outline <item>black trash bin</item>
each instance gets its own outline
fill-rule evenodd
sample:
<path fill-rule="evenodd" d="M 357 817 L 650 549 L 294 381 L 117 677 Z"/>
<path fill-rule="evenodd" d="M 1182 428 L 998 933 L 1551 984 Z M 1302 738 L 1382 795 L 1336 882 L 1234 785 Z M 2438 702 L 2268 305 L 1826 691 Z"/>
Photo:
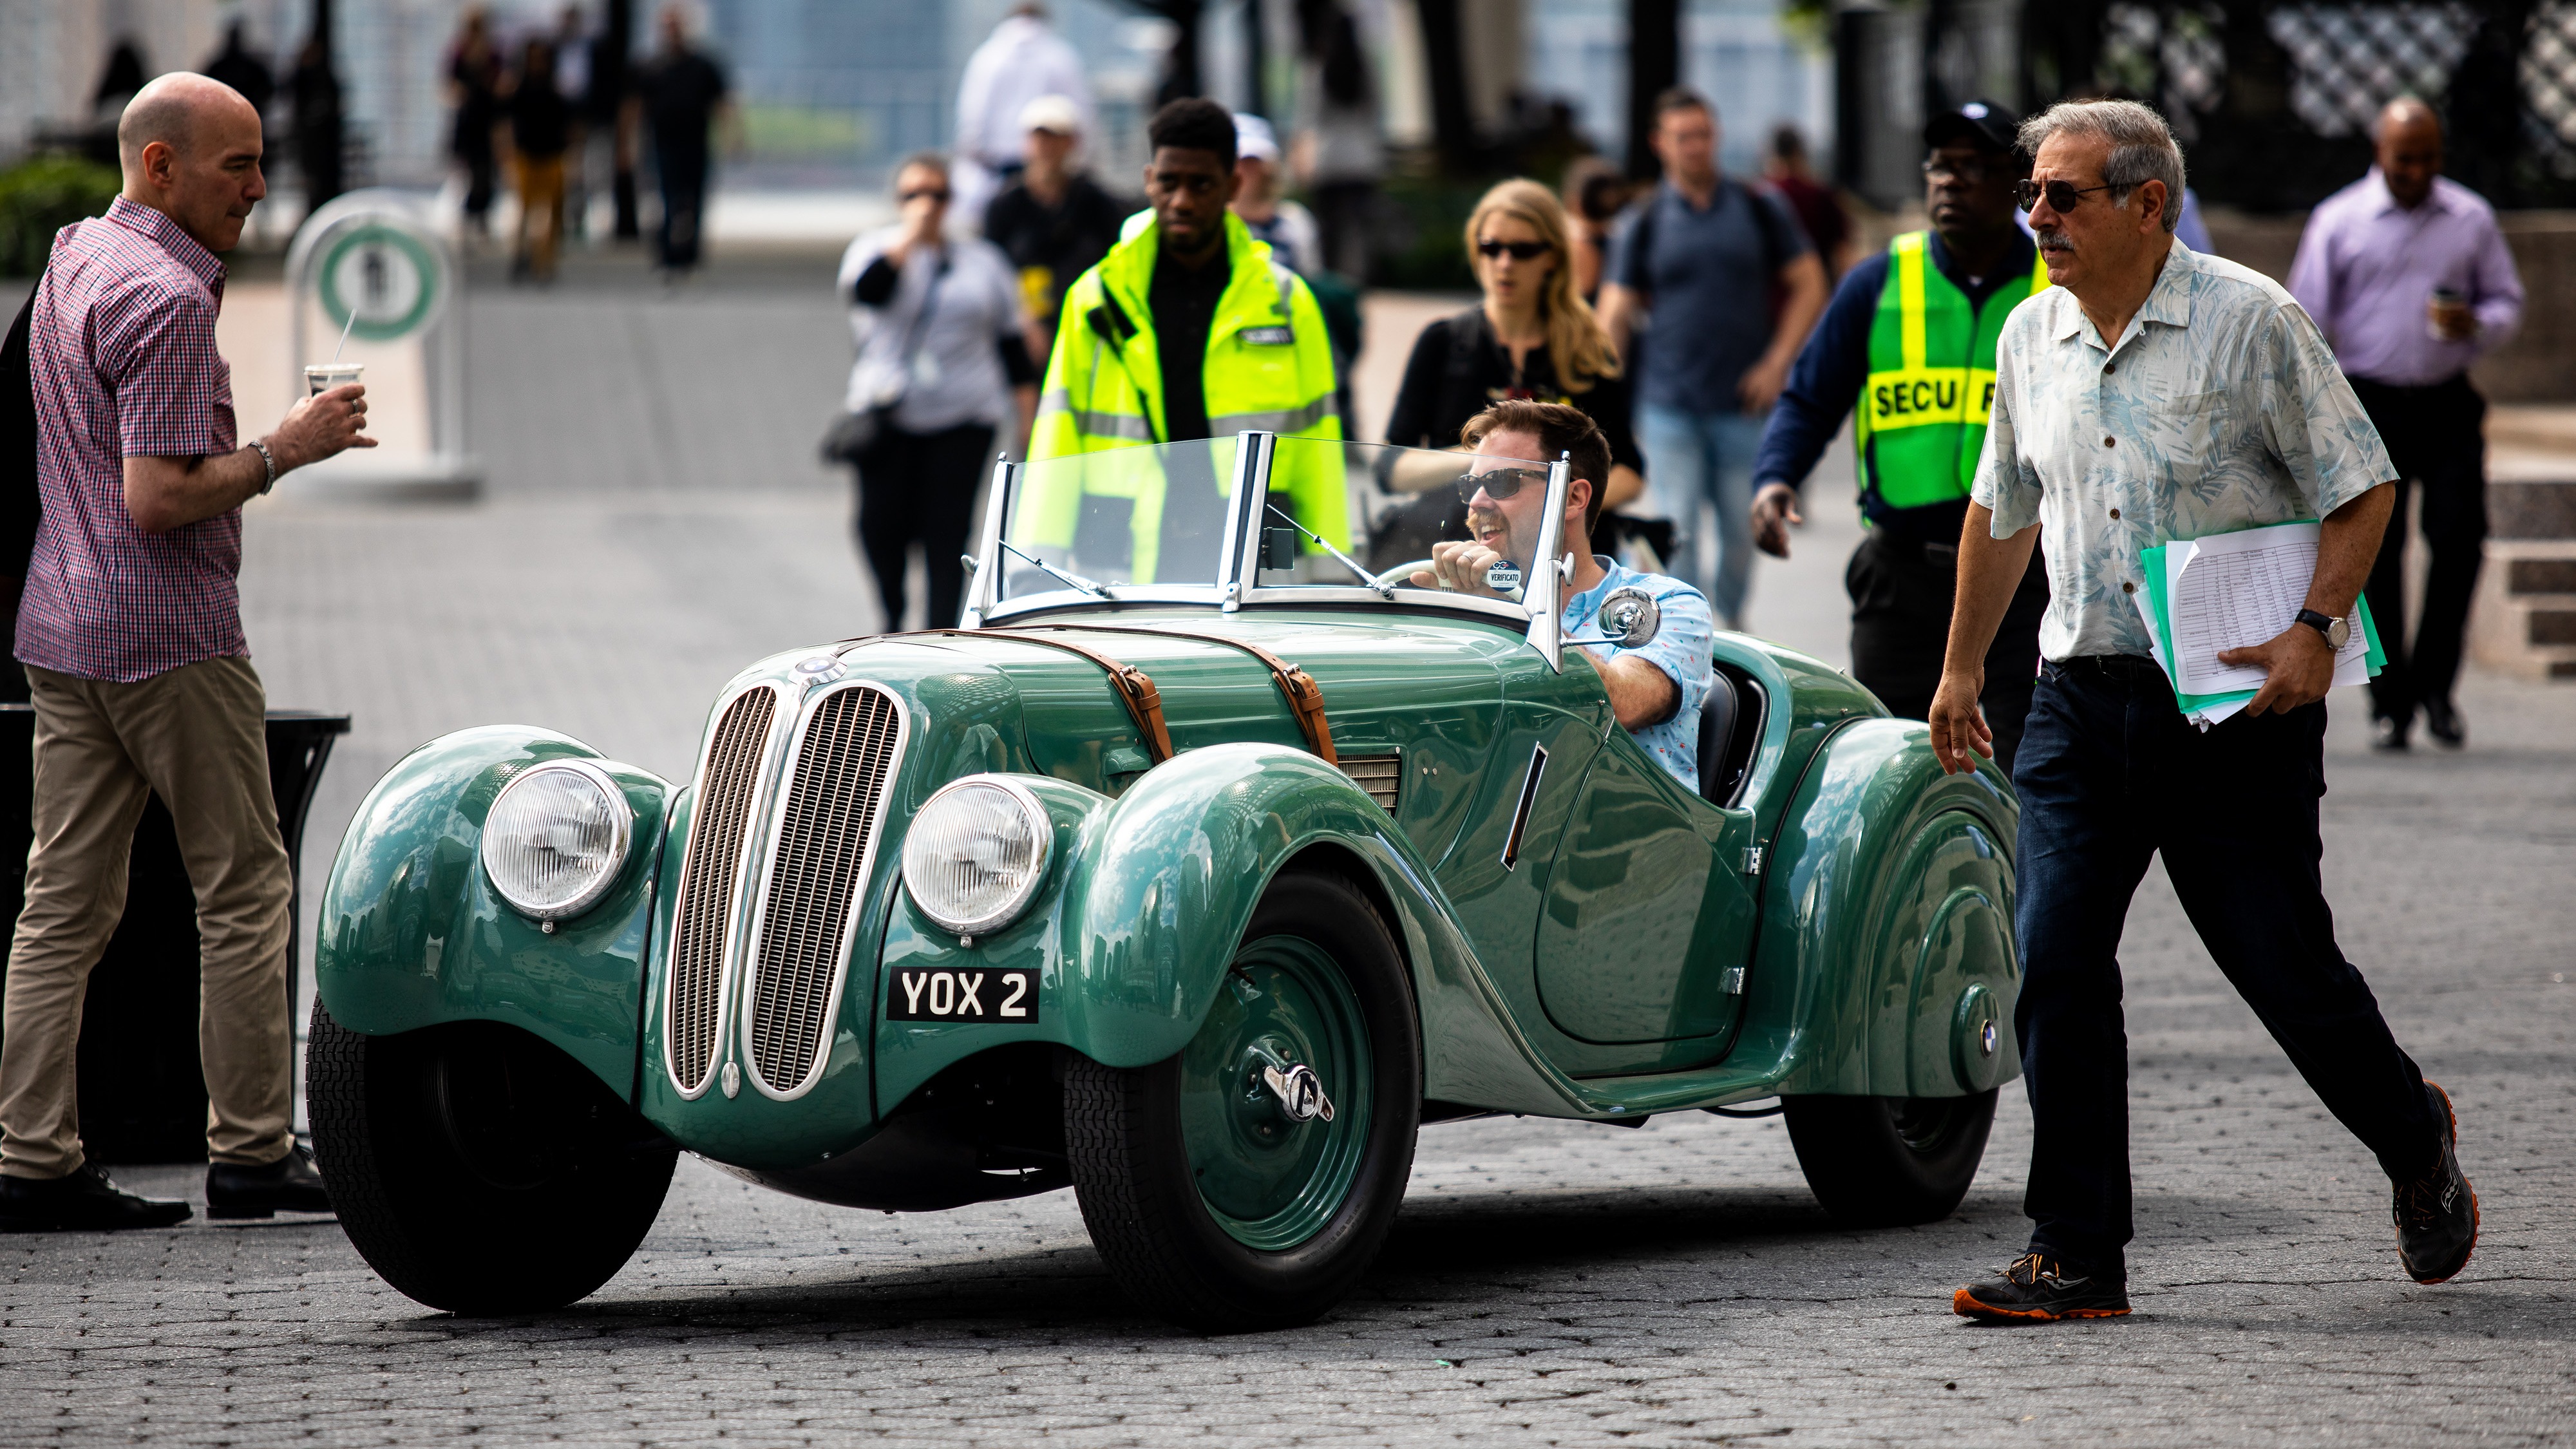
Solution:
<path fill-rule="evenodd" d="M 106 1164 L 204 1161 L 207 1100 L 198 1045 L 199 947 L 194 901 L 169 814 L 156 796 L 148 800 L 133 843 L 126 910 L 87 986 L 78 1061 L 79 1110 L 85 1155 Z M 265 723 L 271 782 L 291 871 L 300 877 L 300 841 L 315 790 L 336 738 L 350 730 L 349 716 L 302 710 L 271 710 Z M 0 771 L 0 983 L 23 897 L 31 824 L 32 770 L 20 763 Z M 0 760 L 29 761 L 35 724 L 30 704 L 0 702 Z M 300 934 L 289 932 L 286 1009 L 292 1011 L 299 968 Z M 301 921 L 299 878 L 293 920 Z"/>

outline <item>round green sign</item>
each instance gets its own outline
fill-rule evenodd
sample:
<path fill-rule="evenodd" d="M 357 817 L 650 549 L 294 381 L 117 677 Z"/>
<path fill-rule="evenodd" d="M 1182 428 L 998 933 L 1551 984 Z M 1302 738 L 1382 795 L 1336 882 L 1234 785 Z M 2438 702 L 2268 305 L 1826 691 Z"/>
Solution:
<path fill-rule="evenodd" d="M 408 231 L 371 220 L 333 241 L 318 269 L 319 299 L 331 325 L 347 327 L 352 336 L 371 341 L 389 341 L 407 335 L 425 324 L 440 302 L 438 263 L 428 246 Z"/>

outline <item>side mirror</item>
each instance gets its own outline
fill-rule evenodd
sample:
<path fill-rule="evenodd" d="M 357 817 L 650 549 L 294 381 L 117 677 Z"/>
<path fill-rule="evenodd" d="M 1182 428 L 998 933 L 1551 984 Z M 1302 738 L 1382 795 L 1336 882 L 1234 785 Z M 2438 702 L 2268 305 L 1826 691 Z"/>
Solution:
<path fill-rule="evenodd" d="M 1613 591 L 1604 601 L 1599 612 L 1598 627 L 1605 641 L 1633 650 L 1651 641 L 1660 630 L 1660 605 L 1642 589 L 1630 586 Z"/>

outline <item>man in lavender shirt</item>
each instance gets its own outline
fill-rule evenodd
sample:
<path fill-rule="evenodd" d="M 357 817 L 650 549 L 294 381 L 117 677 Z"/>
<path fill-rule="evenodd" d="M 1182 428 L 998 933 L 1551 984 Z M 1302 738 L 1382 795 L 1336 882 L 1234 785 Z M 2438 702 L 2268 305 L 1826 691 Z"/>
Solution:
<path fill-rule="evenodd" d="M 2471 362 L 2508 339 L 2519 325 L 2524 294 L 2491 205 L 2470 190 L 2442 176 L 2443 138 L 2439 117 L 2421 100 L 2400 98 L 2384 109 L 2375 126 L 2376 164 L 2369 173 L 2316 207 L 2301 241 L 2287 288 L 2316 321 L 2383 439 L 2399 476 L 2397 502 L 2365 593 L 2389 656 L 2388 668 L 2370 683 L 2378 748 L 2404 750 L 2419 707 L 2429 733 L 2445 747 L 2459 748 L 2465 733 L 2452 697 L 2485 534 L 2483 400 L 2466 375 Z M 2403 564 L 2409 479 L 2423 485 L 2422 525 L 2431 553 L 2422 614 L 2410 649 L 2403 628 Z"/>

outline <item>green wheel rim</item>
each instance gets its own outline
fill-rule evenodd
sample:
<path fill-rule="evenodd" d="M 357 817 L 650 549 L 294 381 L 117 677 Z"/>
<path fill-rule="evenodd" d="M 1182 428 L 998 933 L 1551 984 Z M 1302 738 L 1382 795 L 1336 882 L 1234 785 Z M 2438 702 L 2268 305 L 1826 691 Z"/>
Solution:
<path fill-rule="evenodd" d="M 1312 941 L 1273 935 L 1243 946 L 1214 1005 L 1181 1057 L 1180 1121 L 1183 1143 L 1204 1206 L 1229 1236 L 1258 1251 L 1288 1251 L 1317 1235 L 1343 1206 L 1359 1173 L 1373 1113 L 1373 1063 L 1360 1004 L 1334 959 Z M 1333 1110 L 1332 1119 L 1294 1120 L 1264 1078 L 1263 1065 L 1305 1065 L 1320 1079 Z"/>

